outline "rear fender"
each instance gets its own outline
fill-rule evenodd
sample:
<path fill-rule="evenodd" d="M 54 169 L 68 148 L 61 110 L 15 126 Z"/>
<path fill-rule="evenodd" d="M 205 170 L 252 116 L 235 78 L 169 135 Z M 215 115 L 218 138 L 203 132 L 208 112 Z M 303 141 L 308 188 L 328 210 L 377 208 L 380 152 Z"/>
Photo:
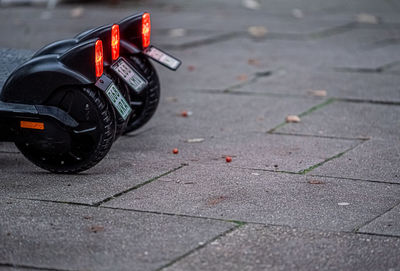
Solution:
<path fill-rule="evenodd" d="M 75 39 L 66 39 L 68 40 L 63 40 L 52 43 L 44 47 L 35 53 L 32 58 L 35 58 L 41 56 L 52 54 L 62 54 L 64 53 L 71 48 L 77 45 L 79 40 Z"/>
<path fill-rule="evenodd" d="M 127 53 L 132 54 L 141 52 L 143 50 L 142 43 L 142 17 L 144 12 L 127 17 L 118 23 L 120 29 L 121 47 L 121 53 Z"/>
<path fill-rule="evenodd" d="M 104 58 L 104 63 L 105 67 L 110 65 L 112 61 L 111 56 L 111 33 L 112 25 L 106 25 L 97 28 L 86 31 L 76 37 L 78 43 L 82 43 L 93 39 L 98 39 L 102 40 L 104 53 L 103 52 Z"/>
<path fill-rule="evenodd" d="M 95 64 L 95 44 L 96 40 L 91 40 L 81 43 L 70 49 L 61 55 L 45 55 L 34 58 L 24 64 L 14 71 L 7 80 L 0 95 L 0 99 L 5 102 L 31 104 L 42 104 L 56 90 L 62 87 L 74 85 L 88 85 L 96 83 Z"/>

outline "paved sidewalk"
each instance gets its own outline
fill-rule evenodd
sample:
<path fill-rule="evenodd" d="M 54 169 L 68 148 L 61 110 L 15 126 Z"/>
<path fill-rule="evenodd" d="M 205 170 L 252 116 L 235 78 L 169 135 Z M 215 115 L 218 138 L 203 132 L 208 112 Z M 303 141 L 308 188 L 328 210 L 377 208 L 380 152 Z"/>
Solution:
<path fill-rule="evenodd" d="M 12 144 L 0 143 L 0 270 L 400 270 L 400 4 L 393 0 L 378 1 L 254 0 L 206 0 L 198 1 L 176 0 L 126 1 L 117 6 L 65 5 L 49 10 L 39 7 L 18 7 L 0 8 L 0 47 L 13 49 L 0 49 L 0 86 L 4 83 L 4 76 L 35 50 L 54 40 L 70 37 L 86 28 L 116 21 L 136 11 L 149 10 L 152 15 L 153 34 L 152 42 L 183 60 L 183 66 L 175 74 L 155 64 L 161 80 L 162 99 L 155 117 L 143 129 L 118 139 L 107 157 L 97 166 L 82 174 L 71 176 L 49 174 L 27 162 Z M 298 115 L 300 123 L 285 123 L 287 115 Z M 189 117 L 181 117 L 181 111 L 193 112 Z M 174 147 L 179 149 L 179 155 L 171 154 Z M 232 163 L 225 162 L 226 156 L 232 156 Z"/>

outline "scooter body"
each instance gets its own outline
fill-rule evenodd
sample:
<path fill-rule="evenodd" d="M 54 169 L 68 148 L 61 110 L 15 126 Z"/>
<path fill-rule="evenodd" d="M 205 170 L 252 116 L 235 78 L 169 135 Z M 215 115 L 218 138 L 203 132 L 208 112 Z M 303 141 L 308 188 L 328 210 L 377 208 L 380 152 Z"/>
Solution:
<path fill-rule="evenodd" d="M 129 17 L 114 25 L 107 25 L 81 33 L 74 38 L 53 43 L 41 49 L 28 61 L 15 70 L 6 81 L 0 93 L 0 141 L 13 141 L 24 155 L 35 164 L 50 171 L 58 173 L 75 173 L 88 169 L 97 163 L 104 157 L 119 134 L 132 131 L 144 125 L 153 115 L 158 104 L 160 89 L 157 73 L 147 58 L 151 58 L 173 70 L 179 67 L 180 61 L 150 45 L 150 18 L 148 13 L 141 13 Z"/>
<path fill-rule="evenodd" d="M 138 129 L 147 123 L 156 111 L 158 105 L 160 94 L 160 82 L 156 71 L 150 62 L 149 58 L 172 70 L 177 70 L 181 63 L 181 61 L 150 44 L 150 17 L 149 13 L 143 12 L 128 17 L 113 25 L 107 25 L 85 31 L 79 34 L 74 38 L 61 41 L 48 45 L 34 55 L 36 57 L 47 54 L 51 54 L 55 53 L 59 54 L 64 52 L 72 46 L 93 38 L 98 38 L 102 40 L 104 44 L 111 44 L 113 41 L 113 27 L 118 26 L 119 45 L 120 57 L 116 59 L 112 58 L 112 53 L 107 46 L 104 56 L 105 72 L 110 76 L 132 108 L 133 111 L 127 122 L 120 118 L 119 114 L 115 112 L 117 120 L 117 134 L 127 133 Z"/>
<path fill-rule="evenodd" d="M 88 169 L 100 161 L 111 147 L 115 134 L 111 106 L 103 93 L 108 86 L 95 86 L 98 81 L 103 80 L 106 76 L 98 73 L 96 65 L 97 51 L 103 50 L 97 45 L 102 45 L 99 40 L 93 39 L 78 44 L 60 55 L 52 54 L 35 57 L 18 67 L 7 79 L 0 93 L 0 141 L 13 141 L 21 152 L 30 160 L 37 165 L 52 172 L 63 173 L 75 173 Z"/>

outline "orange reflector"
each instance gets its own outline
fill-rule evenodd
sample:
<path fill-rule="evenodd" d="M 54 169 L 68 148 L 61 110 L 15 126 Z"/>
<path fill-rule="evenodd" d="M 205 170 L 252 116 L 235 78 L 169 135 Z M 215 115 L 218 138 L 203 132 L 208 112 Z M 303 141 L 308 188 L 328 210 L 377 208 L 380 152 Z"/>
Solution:
<path fill-rule="evenodd" d="M 113 25 L 111 33 L 112 37 L 111 42 L 112 60 L 114 60 L 118 59 L 120 50 L 120 38 L 119 25 Z"/>
<path fill-rule="evenodd" d="M 149 46 L 150 44 L 151 26 L 150 15 L 149 13 L 144 13 L 142 17 L 142 44 L 143 48 L 145 48 Z"/>
<path fill-rule="evenodd" d="M 97 40 L 95 46 L 95 65 L 96 75 L 97 77 L 101 77 L 103 73 L 103 47 L 102 42 L 101 40 Z"/>
<path fill-rule="evenodd" d="M 40 130 L 44 130 L 44 123 L 38 122 L 22 121 L 20 121 L 20 127 L 22 128 L 33 129 Z"/>

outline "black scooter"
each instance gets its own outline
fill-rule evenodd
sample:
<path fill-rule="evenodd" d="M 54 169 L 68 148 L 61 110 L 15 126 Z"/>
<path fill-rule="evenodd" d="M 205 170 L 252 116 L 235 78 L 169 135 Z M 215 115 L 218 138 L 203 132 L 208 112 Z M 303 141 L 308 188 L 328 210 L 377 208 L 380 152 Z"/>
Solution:
<path fill-rule="evenodd" d="M 147 12 L 124 19 L 120 24 L 102 27 L 84 32 L 73 39 L 56 42 L 41 49 L 30 60 L 19 67 L 9 76 L 0 93 L 0 141 L 13 141 L 21 152 L 31 161 L 38 166 L 55 173 L 76 173 L 89 169 L 103 159 L 108 152 L 114 140 L 119 134 L 137 129 L 149 120 L 157 107 L 160 89 L 157 74 L 146 57 L 150 57 L 175 70 L 181 62 L 150 45 L 150 18 Z"/>
<path fill-rule="evenodd" d="M 105 54 L 104 62 L 106 74 L 111 77 L 122 93 L 124 97 L 129 103 L 133 111 L 127 123 L 117 113 L 117 135 L 131 132 L 141 127 L 149 121 L 155 112 L 157 108 L 160 96 L 160 83 L 155 69 L 148 59 L 150 58 L 170 69 L 176 71 L 182 62 L 150 44 L 151 26 L 149 13 L 144 12 L 133 15 L 124 19 L 118 23 L 102 26 L 98 28 L 88 30 L 78 35 L 72 39 L 64 40 L 48 45 L 36 53 L 35 56 L 55 53 L 59 54 L 64 52 L 73 46 L 93 38 L 99 38 L 106 44 L 110 44 L 111 51 Z"/>

